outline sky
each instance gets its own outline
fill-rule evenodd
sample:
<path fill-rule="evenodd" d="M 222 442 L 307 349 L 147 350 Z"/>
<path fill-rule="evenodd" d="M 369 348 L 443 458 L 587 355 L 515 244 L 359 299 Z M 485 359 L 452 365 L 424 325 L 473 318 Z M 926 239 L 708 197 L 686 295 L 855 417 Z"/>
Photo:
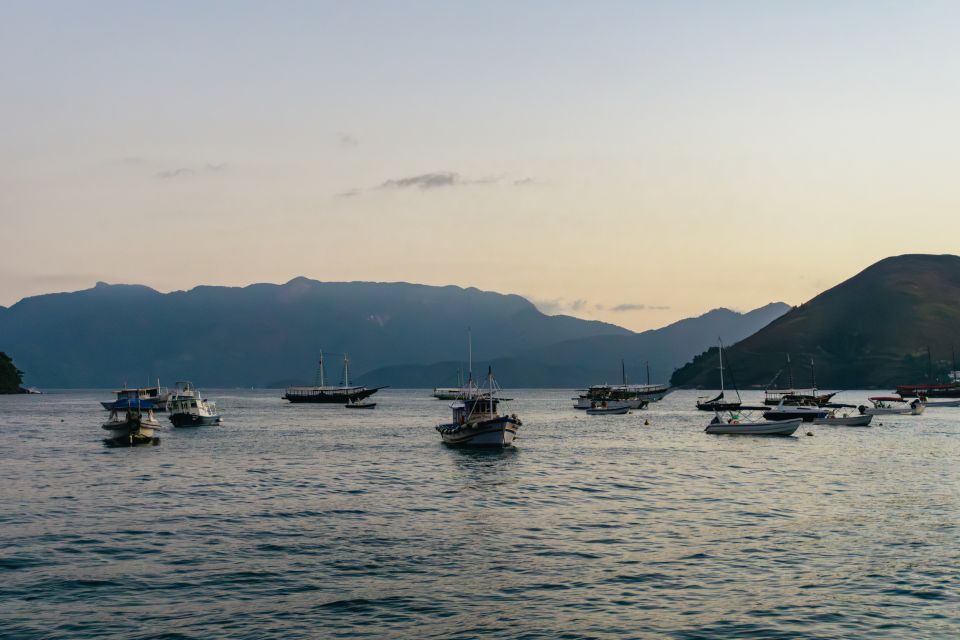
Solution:
<path fill-rule="evenodd" d="M 960 4 L 953 2 L 536 2 L 7 2 L 0 3 L 0 306 L 40 293 L 88 288 L 98 281 L 145 284 L 166 292 L 204 284 L 239 285 L 292 279 L 401 281 L 468 286 L 526 296 L 547 312 L 604 320 L 641 331 L 722 306 L 745 310 L 778 300 L 798 305 L 886 256 L 908 253 L 956 253 L 960 236 L 960 117 Z"/>

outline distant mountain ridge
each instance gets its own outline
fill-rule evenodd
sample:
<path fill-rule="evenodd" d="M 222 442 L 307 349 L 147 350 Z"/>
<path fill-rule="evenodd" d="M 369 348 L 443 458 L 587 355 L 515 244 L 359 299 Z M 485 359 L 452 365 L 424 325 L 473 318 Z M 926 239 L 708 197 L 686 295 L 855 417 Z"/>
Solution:
<path fill-rule="evenodd" d="M 794 374 L 798 384 L 808 385 L 810 358 L 814 359 L 818 384 L 821 388 L 892 387 L 899 383 L 928 382 L 927 346 L 931 348 L 934 377 L 943 376 L 950 367 L 951 348 L 960 346 L 960 256 L 909 254 L 882 260 L 777 319 L 756 333 L 727 349 L 726 361 L 741 386 L 766 385 L 785 364 L 787 353 L 792 356 Z M 718 356 L 715 349 L 699 356 L 676 372 L 672 379 L 675 384 L 717 387 Z"/>
<path fill-rule="evenodd" d="M 406 371 L 412 376 L 400 386 L 433 386 L 456 374 L 449 364 L 466 352 L 466 327 L 472 327 L 474 353 L 480 358 L 509 364 L 518 373 L 511 386 L 577 386 L 613 371 L 619 379 L 619 357 L 629 358 L 630 377 L 638 380 L 642 361 L 650 360 L 658 378 L 665 381 L 671 370 L 713 341 L 718 331 L 736 330 L 745 336 L 769 321 L 763 313 L 740 314 L 719 309 L 698 318 L 673 324 L 667 333 L 647 332 L 637 334 L 612 324 L 563 316 L 547 316 L 522 297 L 453 286 L 439 287 L 404 283 L 326 282 L 296 278 L 284 284 L 255 284 L 244 287 L 203 286 L 164 294 L 142 285 L 98 285 L 88 290 L 29 297 L 0 312 L 0 348 L 16 354 L 32 385 L 50 388 L 102 387 L 188 379 L 204 387 L 279 386 L 313 381 L 319 349 L 325 349 L 328 379 L 339 379 L 343 351 L 349 353 L 354 378 L 369 380 L 374 370 Z M 677 333 L 686 343 L 682 349 L 664 348 L 664 356 L 645 354 L 656 346 L 649 338 Z M 439 366 L 447 362 L 445 373 L 437 379 L 415 378 L 410 367 Z M 580 363 L 561 352 L 591 354 Z M 684 327 L 701 326 L 702 330 L 684 335 Z"/>
<path fill-rule="evenodd" d="M 651 382 L 666 382 L 672 372 L 721 337 L 732 342 L 740 340 L 758 330 L 790 309 L 789 305 L 778 301 L 747 313 L 740 313 L 727 309 L 715 309 L 699 316 L 678 321 L 663 328 L 628 334 L 589 336 L 522 350 L 512 357 L 477 363 L 473 371 L 483 373 L 488 364 L 492 365 L 498 378 L 505 385 L 531 387 L 581 387 L 591 384 L 621 382 L 621 359 L 624 360 L 628 382 L 639 383 L 647 381 L 646 372 L 649 364 Z M 393 366 L 372 371 L 360 378 L 366 384 L 382 384 L 432 387 L 456 384 L 456 371 L 463 363 L 448 361 L 424 365 Z"/>

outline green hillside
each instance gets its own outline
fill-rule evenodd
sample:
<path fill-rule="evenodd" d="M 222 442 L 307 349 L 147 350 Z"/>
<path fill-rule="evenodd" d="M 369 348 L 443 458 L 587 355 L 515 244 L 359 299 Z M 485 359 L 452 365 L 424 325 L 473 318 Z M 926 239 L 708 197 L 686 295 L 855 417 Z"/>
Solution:
<path fill-rule="evenodd" d="M 926 382 L 928 369 L 927 346 L 931 349 L 934 377 L 944 377 L 951 366 L 951 348 L 960 346 L 960 257 L 952 255 L 904 255 L 885 259 L 782 316 L 753 335 L 729 348 L 726 356 L 740 387 L 767 384 L 785 364 L 787 354 L 791 354 L 798 386 L 809 381 L 809 360 L 815 359 L 818 385 L 824 388 L 891 387 L 898 383 Z M 717 387 L 718 357 L 715 348 L 701 355 L 674 373 L 671 381 L 677 385 Z"/>
<path fill-rule="evenodd" d="M 0 351 L 0 393 L 7 394 L 19 393 L 22 385 L 22 372 L 17 369 L 12 360 L 6 353 Z"/>

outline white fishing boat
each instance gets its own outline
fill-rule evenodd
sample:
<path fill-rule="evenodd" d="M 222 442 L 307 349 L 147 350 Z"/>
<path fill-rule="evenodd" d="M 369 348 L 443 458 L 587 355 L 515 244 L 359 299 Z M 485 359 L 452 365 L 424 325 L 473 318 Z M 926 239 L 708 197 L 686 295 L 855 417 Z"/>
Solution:
<path fill-rule="evenodd" d="M 126 399 L 117 402 L 108 419 L 101 427 L 108 432 L 108 437 L 103 442 L 109 446 L 117 447 L 159 444 L 160 440 L 156 435 L 157 431 L 161 429 L 161 425 L 154 415 L 154 405 L 147 401 L 141 401 L 137 399 Z"/>
<path fill-rule="evenodd" d="M 221 422 L 221 415 L 217 412 L 216 404 L 203 398 L 189 381 L 178 381 L 167 405 L 170 413 L 169 418 L 175 427 L 202 426 L 214 425 Z"/>
<path fill-rule="evenodd" d="M 481 389 L 473 382 L 472 367 L 472 339 L 468 339 L 469 351 L 469 375 L 461 396 L 450 405 L 452 412 L 452 422 L 435 426 L 444 444 L 452 446 L 491 447 L 505 448 L 512 446 L 522 422 L 515 414 L 508 415 L 500 413 L 499 405 L 502 401 L 499 396 L 500 388 L 496 382 L 492 373 L 492 368 L 488 367 L 487 384 L 486 389 Z"/>
<path fill-rule="evenodd" d="M 704 430 L 709 434 L 732 435 L 781 436 L 791 436 L 803 422 L 803 418 L 795 418 L 776 421 L 764 420 L 757 414 L 766 410 L 766 407 L 748 407 L 742 406 L 736 410 L 726 411 L 717 411 L 714 417 Z"/>
<path fill-rule="evenodd" d="M 919 415 L 923 413 L 926 405 L 918 399 L 909 402 L 899 396 L 876 396 L 867 399 L 873 404 L 869 407 L 862 405 L 858 408 L 861 414 L 866 415 Z"/>

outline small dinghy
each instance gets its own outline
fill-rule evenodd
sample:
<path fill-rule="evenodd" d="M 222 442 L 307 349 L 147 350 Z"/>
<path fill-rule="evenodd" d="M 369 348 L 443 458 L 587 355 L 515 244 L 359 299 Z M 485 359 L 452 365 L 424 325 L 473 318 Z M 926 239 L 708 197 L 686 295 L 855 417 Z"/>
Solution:
<path fill-rule="evenodd" d="M 348 409 L 374 409 L 377 405 L 377 403 L 371 402 L 350 402 L 343 406 Z"/>
<path fill-rule="evenodd" d="M 154 407 L 152 403 L 132 398 L 118 401 L 112 410 L 108 420 L 101 427 L 109 432 L 109 437 L 103 440 L 106 445 L 112 447 L 129 447 L 141 445 L 159 445 L 160 439 L 154 434 L 162 427 L 154 415 Z"/>
<path fill-rule="evenodd" d="M 586 415 L 625 415 L 630 413 L 632 407 L 626 403 L 609 403 L 605 402 L 600 406 L 596 406 L 586 409 Z"/>
<path fill-rule="evenodd" d="M 749 412 L 764 412 L 768 407 L 742 407 L 737 410 L 723 412 L 716 412 L 715 417 L 705 429 L 707 434 L 773 436 L 791 436 L 804 421 L 800 417 L 775 421 L 758 419 L 752 416 Z"/>
<path fill-rule="evenodd" d="M 873 416 L 869 414 L 863 415 L 836 415 L 832 413 L 823 418 L 814 419 L 813 423 L 818 425 L 837 426 L 860 427 L 867 427 L 871 424 Z"/>

